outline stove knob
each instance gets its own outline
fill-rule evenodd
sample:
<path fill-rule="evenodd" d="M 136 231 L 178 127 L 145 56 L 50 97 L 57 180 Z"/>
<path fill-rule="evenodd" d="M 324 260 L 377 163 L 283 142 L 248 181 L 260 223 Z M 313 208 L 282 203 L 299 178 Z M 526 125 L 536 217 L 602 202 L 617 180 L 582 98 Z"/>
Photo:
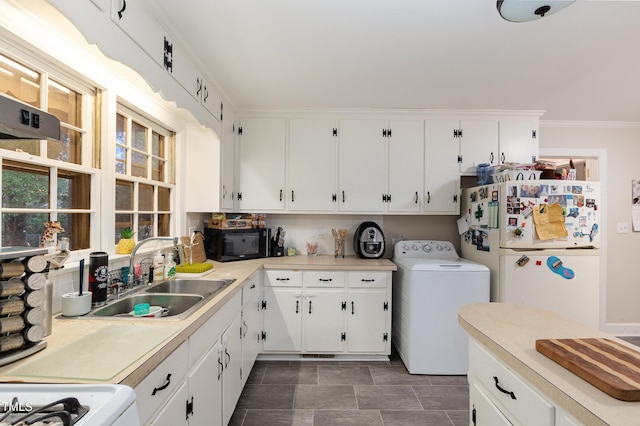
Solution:
<path fill-rule="evenodd" d="M 416 247 L 418 246 L 414 245 L 410 248 L 415 251 L 419 249 Z"/>
<path fill-rule="evenodd" d="M 436 250 L 438 251 L 442 251 L 443 249 L 444 248 L 440 245 L 436 245 Z"/>
<path fill-rule="evenodd" d="M 431 246 L 427 244 L 424 244 L 422 248 L 424 252 L 428 252 L 427 253 L 431 251 Z"/>
<path fill-rule="evenodd" d="M 451 251 L 451 247 L 447 245 L 446 247 L 445 245 L 445 250 L 447 251 Z"/>
<path fill-rule="evenodd" d="M 405 251 L 409 250 L 409 246 L 405 245 L 404 246 L 403 244 L 402 249 Z"/>

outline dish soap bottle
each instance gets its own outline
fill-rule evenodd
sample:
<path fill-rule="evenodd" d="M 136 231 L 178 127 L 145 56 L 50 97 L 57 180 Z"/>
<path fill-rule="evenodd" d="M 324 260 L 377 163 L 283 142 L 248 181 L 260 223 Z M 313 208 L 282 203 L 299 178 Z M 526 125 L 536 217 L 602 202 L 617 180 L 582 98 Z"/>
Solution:
<path fill-rule="evenodd" d="M 167 279 L 172 279 L 175 277 L 176 273 L 176 264 L 174 260 L 173 261 L 173 256 L 172 254 L 168 254 L 167 258 L 167 262 L 165 262 L 164 267 L 164 278 Z"/>
<path fill-rule="evenodd" d="M 158 250 L 155 255 L 153 259 L 153 281 L 158 282 L 163 279 L 164 271 L 164 258 L 160 251 Z"/>

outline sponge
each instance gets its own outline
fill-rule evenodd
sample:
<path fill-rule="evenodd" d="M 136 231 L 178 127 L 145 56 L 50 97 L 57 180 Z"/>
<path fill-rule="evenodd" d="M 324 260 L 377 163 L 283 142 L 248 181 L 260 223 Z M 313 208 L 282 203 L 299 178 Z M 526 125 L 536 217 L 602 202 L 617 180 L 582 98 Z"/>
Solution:
<path fill-rule="evenodd" d="M 176 265 L 176 273 L 193 273 L 195 274 L 205 272 L 213 268 L 214 265 L 211 263 L 192 263 L 194 264 Z"/>

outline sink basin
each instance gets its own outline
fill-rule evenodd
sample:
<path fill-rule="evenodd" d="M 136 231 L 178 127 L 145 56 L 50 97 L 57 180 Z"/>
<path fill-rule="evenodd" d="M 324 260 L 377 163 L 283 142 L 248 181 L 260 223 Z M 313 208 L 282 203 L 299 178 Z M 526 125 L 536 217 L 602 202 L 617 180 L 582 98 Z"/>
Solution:
<path fill-rule="evenodd" d="M 122 316 L 132 318 L 133 316 L 128 314 L 134 310 L 134 306 L 140 303 L 147 303 L 152 306 L 160 306 L 164 308 L 168 308 L 168 312 L 165 318 L 172 318 L 177 319 L 187 316 L 206 300 L 203 295 L 189 294 L 148 293 L 147 293 L 135 294 L 113 302 L 92 312 L 85 317 L 109 317 L 109 318 Z"/>
<path fill-rule="evenodd" d="M 153 285 L 145 289 L 144 292 L 149 293 L 160 293 L 183 294 L 196 294 L 204 296 L 209 296 L 222 290 L 235 281 L 235 280 L 212 279 L 208 280 L 204 279 L 173 279 L 175 280 L 164 281 Z"/>

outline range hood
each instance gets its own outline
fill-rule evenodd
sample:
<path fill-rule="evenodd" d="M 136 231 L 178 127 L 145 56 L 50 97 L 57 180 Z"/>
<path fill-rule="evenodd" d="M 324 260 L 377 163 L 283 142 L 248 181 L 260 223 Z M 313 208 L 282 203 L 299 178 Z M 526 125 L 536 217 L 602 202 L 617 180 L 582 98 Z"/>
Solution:
<path fill-rule="evenodd" d="M 60 140 L 60 122 L 58 118 L 51 114 L 14 99 L 0 93 L 0 140 L 9 139 L 47 139 Z"/>

